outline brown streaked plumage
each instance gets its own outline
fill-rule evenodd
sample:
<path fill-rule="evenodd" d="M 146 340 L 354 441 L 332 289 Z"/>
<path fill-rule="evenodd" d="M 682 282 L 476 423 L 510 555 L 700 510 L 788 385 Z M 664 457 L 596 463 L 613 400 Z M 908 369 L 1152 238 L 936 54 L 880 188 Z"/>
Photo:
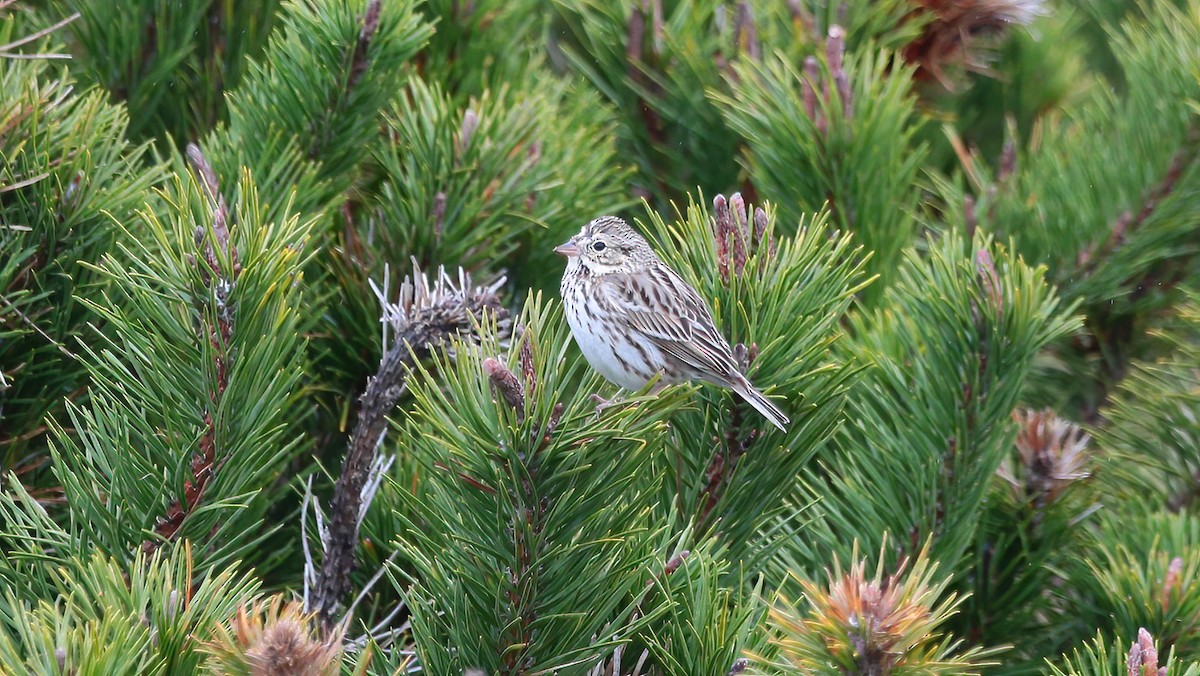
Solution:
<path fill-rule="evenodd" d="M 709 310 L 697 292 L 654 253 L 647 241 L 620 218 L 605 215 L 592 221 L 566 243 L 554 249 L 568 259 L 561 285 L 563 302 L 572 334 L 590 365 L 611 382 L 627 390 L 638 390 L 660 372 L 663 384 L 699 380 L 733 390 L 783 431 L 790 419 L 750 383 L 740 371 L 732 349 L 716 327 Z"/>

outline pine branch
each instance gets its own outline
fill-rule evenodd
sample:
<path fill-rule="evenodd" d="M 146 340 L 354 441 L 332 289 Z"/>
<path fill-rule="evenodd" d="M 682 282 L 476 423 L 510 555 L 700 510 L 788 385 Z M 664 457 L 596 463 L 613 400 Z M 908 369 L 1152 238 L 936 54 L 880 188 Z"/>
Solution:
<path fill-rule="evenodd" d="M 549 81 L 528 92 L 491 91 L 464 103 L 457 101 L 436 82 L 414 76 L 385 113 L 385 131 L 373 155 L 383 175 L 374 204 L 369 204 L 358 226 L 367 263 L 415 255 L 423 264 L 450 259 L 471 270 L 480 270 L 516 252 L 531 259 L 514 271 L 525 284 L 547 285 L 553 246 L 578 229 L 578 223 L 594 217 L 597 203 L 615 211 L 629 203 L 625 184 L 629 173 L 614 167 L 617 151 L 611 139 L 613 117 L 594 96 L 575 92 L 563 82 Z M 565 174 L 577 177 L 570 181 L 560 180 Z"/>
<path fill-rule="evenodd" d="M 1200 496 L 1200 372 L 1196 368 L 1200 355 L 1194 337 L 1200 326 L 1200 298 L 1193 291 L 1177 309 L 1176 330 L 1157 333 L 1169 351 L 1153 362 L 1134 362 L 1102 413 L 1106 424 L 1096 427 L 1094 434 L 1106 452 L 1100 477 L 1109 492 L 1127 498 L 1132 498 L 1174 511 L 1185 510 Z"/>
<path fill-rule="evenodd" d="M 1184 143 L 1173 156 L 1161 180 L 1148 190 L 1136 215 L 1127 210 L 1117 217 L 1110 228 L 1110 235 L 1102 245 L 1091 244 L 1078 254 L 1078 266 L 1080 274 L 1089 275 L 1096 269 L 1100 259 L 1110 257 L 1114 251 L 1122 245 L 1129 236 L 1137 232 L 1153 214 L 1161 202 L 1172 194 L 1185 170 L 1195 162 L 1200 148 L 1200 128 L 1193 126 L 1188 130 Z"/>
<path fill-rule="evenodd" d="M 1109 640 L 1099 633 L 1091 640 L 1076 648 L 1059 663 L 1048 658 L 1045 663 L 1048 668 L 1044 673 L 1054 676 L 1108 676 L 1112 674 L 1127 674 L 1131 676 L 1200 676 L 1200 662 L 1185 662 L 1177 657 L 1174 647 L 1165 656 L 1160 653 L 1159 644 L 1151 633 L 1144 628 L 1138 628 L 1136 638 Z M 1127 650 L 1123 649 L 1124 644 L 1130 646 Z"/>
<path fill-rule="evenodd" d="M 711 526 L 710 515 L 720 500 L 725 488 L 737 466 L 738 461 L 747 451 L 758 436 L 758 429 L 752 429 L 742 440 L 742 413 L 740 408 L 736 407 L 730 411 L 728 420 L 725 424 L 720 450 L 715 453 L 705 475 L 705 482 L 701 491 L 703 501 L 698 516 L 698 523 L 704 526 Z M 737 348 L 745 349 L 744 345 L 738 344 Z"/>
<path fill-rule="evenodd" d="M 93 383 L 88 401 L 67 406 L 66 422 L 53 422 L 52 471 L 63 487 L 71 527 L 81 540 L 113 556 L 127 557 L 136 547 L 151 553 L 170 540 L 204 543 L 197 556 L 207 565 L 229 565 L 272 532 L 262 517 L 278 496 L 269 490 L 300 446 L 291 426 L 304 418 L 294 406 L 304 362 L 304 339 L 297 330 L 303 299 L 298 276 L 309 255 L 305 250 L 307 227 L 291 217 L 278 224 L 267 220 L 245 175 L 225 207 L 205 157 L 192 149 L 196 171 L 179 179 L 162 195 L 167 224 L 147 210 L 136 223 L 114 223 L 123 235 L 120 256 L 103 256 L 91 269 L 107 282 L 107 294 L 86 303 L 107 329 L 80 357 Z M 288 552 L 284 547 L 256 562 L 260 570 L 268 569 Z"/>
<path fill-rule="evenodd" d="M 734 65 L 735 76 L 729 92 L 712 94 L 730 128 L 746 140 L 740 161 L 756 190 L 781 204 L 787 223 L 797 221 L 803 213 L 828 208 L 840 231 L 852 233 L 871 255 L 867 269 L 886 278 L 866 291 L 868 299 L 882 291 L 916 231 L 915 213 L 921 197 L 920 168 L 929 152 L 919 135 L 925 123 L 914 96 L 911 67 L 898 67 L 889 52 L 847 52 L 847 32 L 834 24 L 822 41 L 822 56 L 807 55 L 802 70 L 783 51 L 767 55 L 761 60 L 744 59 Z"/>
<path fill-rule="evenodd" d="M 192 456 L 190 463 L 191 478 L 185 481 L 183 496 L 172 501 L 163 517 L 157 520 L 153 530 L 159 539 L 145 539 L 140 547 L 145 554 L 151 554 L 165 543 L 174 539 L 187 516 L 199 507 L 209 484 L 227 456 L 228 449 L 218 447 L 213 411 L 222 407 L 233 359 L 230 351 L 235 331 L 235 313 L 228 300 L 236 293 L 237 277 L 241 270 L 237 250 L 231 246 L 228 218 L 228 210 L 211 166 L 197 145 L 188 144 L 187 154 L 198 183 L 202 186 L 212 213 L 209 227 L 197 226 L 195 233 L 196 243 L 205 242 L 203 259 L 191 258 L 201 269 L 200 279 L 208 286 L 201 293 L 214 299 L 213 312 L 203 314 L 197 326 L 197 339 L 209 345 L 212 350 L 212 362 L 215 378 L 208 382 L 207 407 L 202 411 L 203 429 L 198 444 L 199 451 Z"/>
<path fill-rule="evenodd" d="M 359 400 L 359 413 L 332 497 L 327 538 L 321 570 L 316 579 L 311 607 L 315 610 L 325 631 L 332 631 L 336 623 L 336 612 L 350 588 L 350 577 L 356 565 L 355 552 L 359 542 L 359 530 L 364 509 L 363 490 L 385 431 L 386 419 L 405 390 L 409 375 L 416 363 L 427 356 L 431 350 L 451 340 L 467 340 L 487 317 L 503 322 L 507 316 L 496 293 L 504 279 L 485 287 L 475 287 L 469 277 L 460 271 L 459 280 L 453 280 L 440 267 L 432 285 L 415 262 L 412 276 L 402 285 L 397 303 L 384 305 L 384 320 L 390 324 L 395 335 L 391 346 L 383 356 L 378 371 L 369 381 Z"/>
<path fill-rule="evenodd" d="M 189 543 L 165 547 L 151 555 L 137 553 L 130 562 L 87 551 L 50 552 L 46 555 L 54 564 L 45 566 L 55 595 L 39 599 L 16 595 L 11 587 L 0 599 L 0 614 L 7 620 L 0 624 L 0 672 L 11 674 L 42 674 L 83 673 L 126 674 L 148 672 L 180 674 L 199 674 L 206 660 L 202 643 L 214 626 L 235 620 L 242 606 L 257 597 L 261 582 L 232 568 L 210 572 L 196 565 Z"/>
<path fill-rule="evenodd" d="M 286 196 L 295 189 L 295 208 L 307 214 L 331 210 L 355 180 L 370 143 L 379 133 L 379 114 L 402 81 L 404 64 L 425 42 L 433 30 L 416 13 L 416 1 L 386 2 L 379 0 L 316 0 L 286 3 L 281 27 L 272 35 L 263 60 L 251 63 L 245 80 L 229 96 L 229 124 L 209 135 L 202 144 L 220 176 L 228 178 L 247 165 L 254 173 L 256 182 L 272 204 L 286 202 Z"/>
<path fill-rule="evenodd" d="M 344 89 L 324 105 L 327 119 L 313 122 L 311 131 L 313 139 L 308 151 L 309 160 L 320 160 L 325 153 L 325 147 L 333 140 L 332 135 L 335 129 L 331 120 L 343 113 L 343 108 L 347 106 L 370 64 L 369 47 L 379 28 L 382 5 L 382 0 L 367 0 L 367 5 L 359 20 L 360 30 L 349 59 L 349 65 Z"/>
<path fill-rule="evenodd" d="M 710 190 L 725 190 L 739 182 L 732 159 L 739 142 L 705 92 L 726 89 L 727 63 L 739 52 L 739 38 L 751 31 L 747 16 L 730 23 L 723 19 L 725 7 L 714 1 L 668 4 L 655 0 L 630 4 L 596 2 L 592 0 L 557 0 L 554 5 L 567 32 L 554 46 L 561 49 L 569 66 L 581 75 L 620 112 L 619 142 L 623 155 L 634 160 L 640 171 L 635 190 L 643 197 L 678 199 L 698 186 Z"/>
<path fill-rule="evenodd" d="M 1063 613 L 1063 605 L 1047 592 L 1061 579 L 1061 569 L 1079 556 L 1089 518 L 1100 508 L 1101 495 L 1092 476 L 1096 469 L 1096 450 L 1080 427 L 1047 410 L 1035 411 L 1020 409 L 1011 414 L 1018 433 L 992 482 L 982 513 L 965 588 L 971 592 L 953 626 L 974 645 L 1014 645 L 1005 662 L 1015 666 L 1039 662 L 1044 655 L 1060 648 L 1072 619 Z"/>
<path fill-rule="evenodd" d="M 694 285 L 714 310 L 715 322 L 737 348 L 748 378 L 777 402 L 795 421 L 785 433 L 774 429 L 734 395 L 705 387 L 698 394 L 699 407 L 676 416 L 677 433 L 670 456 L 660 464 L 671 490 L 661 504 L 671 509 L 659 518 L 695 523 L 702 534 L 714 533 L 733 555 L 753 567 L 769 556 L 758 547 L 772 547 L 773 538 L 759 538 L 766 524 L 785 509 L 796 475 L 837 426 L 848 384 L 855 376 L 854 366 L 829 356 L 838 336 L 837 325 L 855 293 L 867 285 L 850 238 L 829 232 L 826 213 L 805 217 L 792 236 L 784 236 L 771 208 L 754 208 L 739 194 L 714 197 L 711 211 L 693 203 L 674 226 L 652 213 L 646 229 L 661 241 L 660 255 Z"/>
<path fill-rule="evenodd" d="M 539 545 L 536 541 L 536 534 L 543 530 L 551 505 L 548 499 L 539 501 L 533 487 L 542 480 L 538 455 L 552 440 L 553 430 L 561 419 L 564 408 L 561 402 L 556 402 L 550 419 L 544 429 L 531 435 L 531 447 L 523 459 L 528 464 L 528 472 L 523 476 L 514 478 L 522 493 L 519 500 L 527 505 L 537 504 L 536 508 L 527 508 L 518 511 L 515 519 L 510 525 L 514 541 L 516 567 L 508 572 L 508 584 L 502 593 L 510 606 L 514 621 L 507 627 L 501 640 L 515 646 L 532 644 L 536 638 L 533 624 L 537 618 L 537 608 L 543 600 L 538 597 L 541 591 L 536 584 L 537 572 L 535 568 Z M 515 413 L 519 422 L 525 421 L 526 399 L 521 382 L 514 373 L 498 360 L 489 357 L 481 364 L 492 386 L 500 392 L 503 400 Z M 518 652 L 512 651 L 503 656 L 504 666 L 508 673 L 523 674 L 533 660 L 531 656 L 524 659 Z M 536 372 L 522 369 L 526 384 L 531 390 L 536 388 Z M 527 332 L 522 338 L 522 345 L 529 345 L 531 340 Z M 487 490 L 486 486 L 479 484 L 480 489 Z"/>
<path fill-rule="evenodd" d="M 275 22 L 282 0 L 260 0 L 238 3 L 201 2 L 179 5 L 168 2 L 137 0 L 54 0 L 47 4 L 60 15 L 77 10 L 81 18 L 71 25 L 73 53 L 69 66 L 74 76 L 82 82 L 101 86 L 129 108 L 132 117 L 131 134 L 138 139 L 156 138 L 174 148 L 207 133 L 226 117 L 225 88 L 237 86 L 249 62 L 260 54 Z M 236 180 L 236 174 L 224 176 L 231 183 Z"/>
<path fill-rule="evenodd" d="M 351 62 L 350 76 L 347 80 L 345 92 L 348 96 L 359 83 L 369 64 L 369 49 L 371 42 L 379 28 L 380 16 L 382 6 L 379 0 L 369 0 L 361 20 L 361 27 L 358 40 L 355 46 Z"/>
<path fill-rule="evenodd" d="M 1200 156 L 1200 128 L 1194 125 L 1188 130 L 1184 143 L 1173 156 L 1160 181 L 1148 189 L 1137 212 L 1125 211 L 1111 224 L 1109 237 L 1102 243 L 1090 245 L 1080 252 L 1077 260 L 1080 277 L 1086 278 L 1094 273 L 1101 264 L 1112 259 L 1129 238 L 1137 237 L 1162 203 L 1171 197 L 1185 173 L 1195 167 Z M 1099 304 L 1088 315 L 1088 325 L 1095 342 L 1074 342 L 1073 346 L 1085 352 L 1100 351 L 1105 377 L 1098 381 L 1098 389 L 1084 413 L 1084 420 L 1090 424 L 1100 423 L 1100 413 L 1112 392 L 1126 375 L 1134 354 L 1133 345 L 1139 336 L 1131 330 L 1129 317 L 1121 312 L 1114 313 L 1106 304 Z M 1179 262 L 1161 259 L 1140 273 L 1140 278 L 1128 282 L 1131 303 L 1150 292 L 1161 294 L 1164 289 L 1181 281 L 1185 273 L 1179 273 Z"/>
<path fill-rule="evenodd" d="M 49 36 L 78 19 L 81 15 L 77 12 L 53 24 L 23 37 L 0 45 L 0 58 L 69 58 L 69 55 L 61 54 L 35 54 L 9 53 L 17 48 L 37 41 Z M 4 5 L 0 5 L 1 10 Z"/>
<path fill-rule="evenodd" d="M 414 68 L 426 81 L 438 83 L 455 102 L 462 103 L 489 93 L 500 96 L 506 93 L 530 92 L 545 86 L 556 77 L 546 63 L 545 32 L 548 22 L 545 0 L 425 0 L 418 8 L 436 29 L 425 46 L 414 58 Z"/>
<path fill-rule="evenodd" d="M 480 346 L 452 343 L 453 354 L 435 355 L 436 381 L 425 372 L 411 382 L 416 405 L 408 426 L 416 481 L 400 488 L 394 514 L 401 524 L 396 543 L 402 553 L 396 571 L 412 584 L 405 592 L 421 666 L 429 673 L 457 673 L 474 668 L 513 676 L 550 670 L 579 671 L 608 655 L 667 608 L 639 608 L 647 571 L 662 570 L 662 554 L 653 544 L 671 535 L 650 520 L 657 482 L 650 462 L 666 440 L 664 415 L 679 408 L 688 390 L 680 388 L 651 396 L 634 396 L 598 417 L 586 392 L 594 391 L 598 381 L 578 356 L 565 352 L 569 334 L 560 312 L 549 312 L 536 296 L 527 302 L 511 346 L 503 347 L 493 329 L 484 332 Z"/>
<path fill-rule="evenodd" d="M 1112 510 L 1101 513 L 1097 527 L 1088 531 L 1086 544 L 1076 556 L 1064 561 L 1063 577 L 1072 582 L 1064 595 L 1065 607 L 1064 618 L 1078 637 L 1098 634 L 1109 639 L 1133 636 L 1143 627 L 1175 650 L 1179 657 L 1194 660 L 1200 658 L 1200 599 L 1190 592 L 1200 580 L 1200 534 L 1191 515 L 1167 513 L 1160 505 L 1139 505 L 1131 501 L 1124 501 Z"/>
<path fill-rule="evenodd" d="M 896 286 L 887 292 L 887 308 L 852 319 L 850 352 L 871 365 L 849 398 L 848 424 L 837 435 L 822 463 L 805 483 L 802 502 L 820 499 L 809 538 L 820 545 L 795 549 L 797 564 L 808 567 L 848 553 L 843 533 L 872 538 L 874 548 L 887 533 L 899 547 L 933 536 L 932 551 L 952 576 L 965 574 L 961 562 L 978 533 L 990 482 L 1010 447 L 1010 415 L 1038 350 L 1071 329 L 1073 323 L 1037 271 L 977 236 L 965 257 L 966 244 L 952 232 L 933 244 L 928 261 L 909 254 Z"/>
<path fill-rule="evenodd" d="M 749 216 L 745 203 L 740 193 L 734 193 L 728 201 L 722 194 L 714 197 L 713 236 L 716 247 L 716 263 L 723 283 L 727 286 L 731 283 L 731 276 L 736 278 L 745 276 L 747 260 L 755 260 L 754 272 L 760 275 L 767 269 L 776 250 L 776 245 L 768 230 L 770 218 L 761 207 L 753 209 L 753 220 Z M 731 408 L 723 429 L 721 439 L 705 474 L 705 481 L 701 490 L 702 502 L 696 523 L 701 525 L 701 533 L 712 525 L 708 519 L 719 502 L 737 467 L 738 461 L 754 444 L 760 435 L 758 427 L 743 428 L 743 408 L 736 406 Z M 757 344 L 736 343 L 734 353 L 743 372 L 748 369 L 759 351 Z"/>
<path fill-rule="evenodd" d="M 988 231 L 1013 237 L 1022 254 L 1047 266 L 1052 281 L 1061 286 L 1064 297 L 1081 303 L 1088 331 L 1053 349 L 1053 357 L 1069 365 L 1066 378 L 1050 371 L 1037 389 L 1042 402 L 1061 409 L 1069 404 L 1083 421 L 1095 422 L 1114 385 L 1127 375 L 1129 362 L 1148 348 L 1145 331 L 1157 314 L 1179 300 L 1178 288 L 1196 268 L 1194 226 L 1197 216 L 1195 193 L 1200 182 L 1196 112 L 1190 102 L 1200 96 L 1195 70 L 1200 61 L 1200 25 L 1194 14 L 1157 2 L 1130 16 L 1106 38 L 1127 83 L 1118 94 L 1104 83 L 1092 88 L 1058 115 L 1044 117 L 1034 124 L 1026 144 L 1015 143 L 1016 124 L 1009 124 L 1014 162 L 1001 160 L 1000 174 L 1019 163 L 1017 170 L 995 181 L 961 144 L 955 147 L 974 192 L 966 220 Z M 964 204 L 964 192 L 952 187 L 944 192 L 945 204 Z"/>
<path fill-rule="evenodd" d="M 639 111 L 644 133 L 653 144 L 662 145 L 667 141 L 664 132 L 662 119 L 652 106 L 652 98 L 662 96 L 661 88 L 653 86 L 650 79 L 644 72 L 643 48 L 646 32 L 646 16 L 648 12 L 652 19 L 652 42 L 651 61 L 655 62 L 659 60 L 658 50 L 663 38 L 661 0 L 651 0 L 651 7 L 634 7 L 629 18 L 626 41 L 627 76 L 630 80 L 636 93 L 635 104 Z M 665 181 L 658 179 L 658 189 L 665 192 Z"/>
<path fill-rule="evenodd" d="M 119 232 L 113 220 L 130 221 L 164 171 L 161 164 L 148 159 L 149 146 L 128 143 L 128 119 L 123 107 L 108 104 L 102 92 L 85 90 L 59 67 L 41 58 L 4 60 L 0 84 L 0 98 L 8 102 L 0 112 L 0 238 L 0 465 L 7 468 L 41 466 L 46 458 L 46 416 L 61 415 L 66 397 L 82 402 L 88 398 L 86 373 L 79 358 L 86 347 L 96 343 L 96 334 L 89 329 L 88 323 L 101 321 L 78 300 L 102 298 L 106 285 L 84 262 L 97 261 L 111 250 Z M 26 45 L 41 53 L 61 50 L 56 38 L 63 22 L 39 31 L 27 26 L 38 18 L 35 11 L 26 9 L 0 17 L 0 45 L 18 49 Z M 22 478 L 37 483 L 38 471 Z M 1 56 L 13 56 L 14 51 L 0 51 Z"/>
<path fill-rule="evenodd" d="M 649 673 L 660 673 L 666 676 L 689 676 L 695 674 L 734 675 L 744 673 L 752 666 L 762 667 L 745 656 L 769 651 L 764 623 L 768 610 L 761 578 L 748 580 L 743 572 L 732 570 L 730 553 L 712 539 L 700 542 L 690 549 L 681 548 L 695 535 L 687 531 L 677 539 L 659 546 L 668 555 L 659 572 L 647 583 L 641 607 L 652 608 L 660 604 L 668 607 L 663 619 L 652 622 L 642 631 L 633 645 L 646 644 L 651 656 Z M 614 669 L 605 673 L 628 673 Z"/>

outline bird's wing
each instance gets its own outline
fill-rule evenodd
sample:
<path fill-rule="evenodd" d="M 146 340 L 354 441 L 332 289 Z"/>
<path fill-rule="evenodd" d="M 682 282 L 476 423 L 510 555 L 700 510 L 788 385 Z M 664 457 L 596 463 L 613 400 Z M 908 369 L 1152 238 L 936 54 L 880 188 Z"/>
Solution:
<path fill-rule="evenodd" d="M 666 354 L 701 373 L 711 373 L 720 379 L 739 371 L 730 346 L 716 328 L 710 312 L 696 291 L 675 273 L 665 266 L 655 266 L 649 270 L 631 274 L 609 274 L 600 287 L 617 316 L 624 319 L 630 328 L 649 339 Z"/>

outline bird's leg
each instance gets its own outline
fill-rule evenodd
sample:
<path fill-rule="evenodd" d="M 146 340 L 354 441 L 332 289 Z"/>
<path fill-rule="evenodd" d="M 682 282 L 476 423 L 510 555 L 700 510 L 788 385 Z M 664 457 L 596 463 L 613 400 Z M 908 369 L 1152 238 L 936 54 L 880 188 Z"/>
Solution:
<path fill-rule="evenodd" d="M 624 403 L 624 389 L 620 390 L 610 398 L 606 399 L 597 393 L 590 394 L 591 400 L 597 404 L 595 409 L 597 417 L 601 415 L 603 411 L 611 407 Z M 660 381 L 651 388 L 647 394 L 652 396 L 657 394 L 668 385 Z"/>
<path fill-rule="evenodd" d="M 597 419 L 601 416 L 604 410 L 611 407 L 622 403 L 623 397 L 620 397 L 624 390 L 617 390 L 619 391 L 607 400 L 597 393 L 590 394 L 591 400 L 596 403 L 595 412 Z"/>

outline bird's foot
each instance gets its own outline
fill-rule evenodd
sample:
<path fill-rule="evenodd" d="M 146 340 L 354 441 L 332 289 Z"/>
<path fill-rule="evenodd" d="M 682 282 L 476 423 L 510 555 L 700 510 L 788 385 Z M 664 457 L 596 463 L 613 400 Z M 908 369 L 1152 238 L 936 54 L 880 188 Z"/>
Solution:
<path fill-rule="evenodd" d="M 591 400 L 597 404 L 595 408 L 595 414 L 597 418 L 601 417 L 603 411 L 624 402 L 619 393 L 608 399 L 604 398 L 598 394 L 594 393 L 590 395 Z"/>
<path fill-rule="evenodd" d="M 590 394 L 590 399 L 597 404 L 595 411 L 597 417 L 600 417 L 606 409 L 625 403 L 624 391 L 620 390 L 610 398 L 606 399 L 596 393 Z M 668 385 L 660 381 L 650 389 L 647 394 L 650 396 L 656 395 Z"/>

